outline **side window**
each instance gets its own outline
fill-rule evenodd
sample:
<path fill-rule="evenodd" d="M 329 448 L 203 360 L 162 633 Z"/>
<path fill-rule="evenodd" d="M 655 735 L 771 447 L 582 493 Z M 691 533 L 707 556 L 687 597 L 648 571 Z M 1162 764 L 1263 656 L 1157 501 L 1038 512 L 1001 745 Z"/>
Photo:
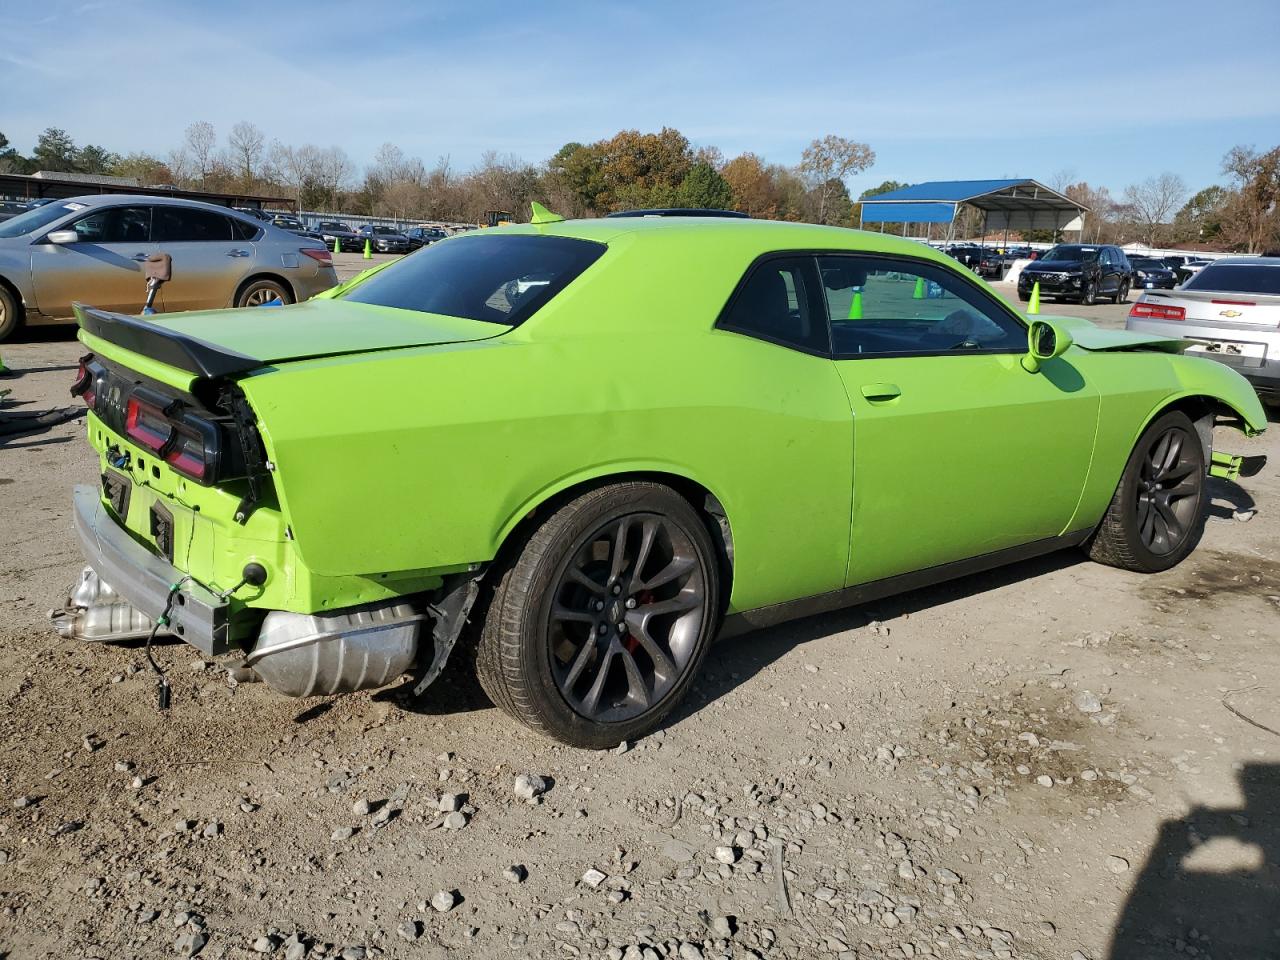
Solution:
<path fill-rule="evenodd" d="M 75 222 L 74 227 L 81 242 L 98 243 L 126 243 L 130 242 L 145 243 L 149 241 L 151 232 L 150 207 L 111 207 L 97 210 Z"/>
<path fill-rule="evenodd" d="M 232 239 L 231 226 L 227 217 L 211 211 L 177 206 L 156 206 L 154 210 L 153 235 L 158 242 L 197 242 L 228 241 Z"/>
<path fill-rule="evenodd" d="M 934 354 L 978 350 L 1019 353 L 1026 349 L 1026 331 L 1022 324 L 972 284 L 946 267 L 913 261 L 853 256 L 827 256 L 817 259 L 831 321 L 832 347 L 838 360 L 870 355 Z"/>
<path fill-rule="evenodd" d="M 233 239 L 245 241 L 251 241 L 257 239 L 262 230 L 259 227 L 252 223 L 232 217 L 228 217 L 231 227 Z"/>
<path fill-rule="evenodd" d="M 830 354 L 830 344 L 813 257 L 802 256 L 769 259 L 755 264 L 721 316 L 719 327 L 811 352 Z"/>

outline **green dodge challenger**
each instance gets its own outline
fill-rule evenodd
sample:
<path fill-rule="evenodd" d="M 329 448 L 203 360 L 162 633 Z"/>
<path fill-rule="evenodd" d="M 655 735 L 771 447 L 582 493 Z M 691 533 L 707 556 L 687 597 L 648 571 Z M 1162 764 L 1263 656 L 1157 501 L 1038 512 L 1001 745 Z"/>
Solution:
<path fill-rule="evenodd" d="M 493 702 L 531 728 L 575 746 L 604 747 L 652 729 L 685 695 L 714 637 L 877 597 L 1070 546 L 1124 569 L 1161 571 L 1192 551 L 1204 527 L 1207 475 L 1235 476 L 1243 461 L 1212 448 L 1215 423 L 1257 434 L 1266 420 L 1252 388 L 1227 366 L 1180 355 L 1181 342 L 1100 329 L 1081 319 L 1023 317 L 951 259 L 915 242 L 838 228 L 710 216 L 646 216 L 568 222 L 536 206 L 534 222 L 449 238 L 304 303 L 273 310 L 221 310 L 137 319 L 82 306 L 77 313 L 87 353 L 73 391 L 89 406 L 88 439 L 101 457 L 101 486 L 76 488 L 75 522 L 88 564 L 55 622 L 61 634 L 97 641 L 173 635 L 212 655 L 235 653 L 270 686 L 294 696 L 329 695 L 392 683 L 408 672 L 419 694 L 438 677 L 452 651 L 469 659 Z"/>

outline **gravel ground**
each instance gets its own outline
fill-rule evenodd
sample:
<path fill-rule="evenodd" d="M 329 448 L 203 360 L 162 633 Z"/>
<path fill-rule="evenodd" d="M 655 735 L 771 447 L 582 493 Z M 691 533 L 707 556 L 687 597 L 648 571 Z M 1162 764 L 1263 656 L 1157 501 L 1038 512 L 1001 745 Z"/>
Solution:
<path fill-rule="evenodd" d="M 1215 481 L 1213 514 L 1200 549 L 1178 569 L 1149 578 L 1102 567 L 1069 552 L 856 609 L 785 625 L 717 645 L 688 703 L 664 730 L 623 750 L 595 753 L 556 747 L 509 722 L 456 670 L 416 702 L 403 687 L 333 700 L 288 701 L 257 684 L 237 686 L 182 644 L 157 649 L 174 681 L 173 709 L 159 715 L 140 648 L 62 642 L 45 624 L 81 565 L 69 526 L 70 485 L 94 480 L 94 463 L 76 421 L 0 444 L 0 508 L 6 545 L 0 579 L 0 957 L 528 957 L 1005 958 L 1265 957 L 1280 950 L 1280 751 L 1279 726 L 1280 517 L 1269 509 L 1280 489 L 1274 466 L 1240 485 Z M 15 413 L 64 405 L 78 347 L 66 330 L 38 330 L 3 348 Z M 1253 441 L 1220 437 L 1234 452 L 1280 454 L 1280 430 Z M 1126 308 L 1050 306 L 1117 324 Z M 340 270 L 362 268 L 359 256 L 341 256 Z"/>

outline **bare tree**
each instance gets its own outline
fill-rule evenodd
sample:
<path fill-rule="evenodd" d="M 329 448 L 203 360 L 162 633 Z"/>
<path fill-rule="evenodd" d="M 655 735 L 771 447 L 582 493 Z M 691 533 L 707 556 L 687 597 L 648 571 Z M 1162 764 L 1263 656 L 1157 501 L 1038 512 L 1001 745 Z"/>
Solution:
<path fill-rule="evenodd" d="M 192 165 L 202 181 L 211 172 L 217 138 L 215 128 L 207 121 L 197 121 L 186 128 L 184 136 L 184 150 L 189 157 Z"/>
<path fill-rule="evenodd" d="M 1223 171 L 1234 179 L 1237 186 L 1236 194 L 1228 200 L 1222 225 L 1222 233 L 1233 246 L 1242 247 L 1252 254 L 1261 251 L 1280 240 L 1280 146 L 1261 154 L 1252 147 L 1236 146 L 1223 159 Z"/>
<path fill-rule="evenodd" d="M 262 163 L 265 145 L 265 136 L 257 126 L 247 120 L 234 124 L 229 136 L 229 144 L 234 161 L 240 172 L 243 190 L 248 190 L 252 188 Z"/>
<path fill-rule="evenodd" d="M 850 176 L 869 168 L 875 161 L 874 151 L 866 144 L 833 135 L 828 135 L 820 139 L 816 139 L 803 151 L 799 171 L 806 183 L 816 194 L 816 211 L 818 222 L 826 223 L 831 202 L 839 193 L 838 187 Z"/>
<path fill-rule="evenodd" d="M 1186 200 L 1188 189 L 1184 181 L 1175 174 L 1167 172 L 1157 177 L 1149 178 L 1141 183 L 1127 187 L 1124 194 L 1124 203 L 1131 211 L 1144 242 L 1149 246 L 1154 246 L 1167 224 L 1171 223 L 1173 216 Z"/>

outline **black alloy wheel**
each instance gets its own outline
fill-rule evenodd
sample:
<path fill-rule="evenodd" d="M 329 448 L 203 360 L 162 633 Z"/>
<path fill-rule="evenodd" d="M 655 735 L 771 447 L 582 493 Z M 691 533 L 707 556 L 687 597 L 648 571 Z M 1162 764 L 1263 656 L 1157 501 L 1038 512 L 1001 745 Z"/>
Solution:
<path fill-rule="evenodd" d="M 1200 474 L 1203 470 L 1201 456 L 1192 454 L 1200 449 L 1200 440 L 1180 424 L 1167 428 L 1151 441 L 1142 462 L 1135 500 L 1136 520 L 1141 541 L 1145 547 L 1158 557 L 1168 555 L 1182 545 L 1193 528 L 1202 481 Z"/>
<path fill-rule="evenodd" d="M 634 719 L 662 700 L 672 689 L 693 658 L 707 597 L 706 578 L 690 536 L 667 518 L 654 513 L 636 513 L 612 520 L 589 535 L 564 566 L 549 614 L 547 631 L 551 669 L 560 692 L 573 710 L 591 722 L 612 723 Z"/>

